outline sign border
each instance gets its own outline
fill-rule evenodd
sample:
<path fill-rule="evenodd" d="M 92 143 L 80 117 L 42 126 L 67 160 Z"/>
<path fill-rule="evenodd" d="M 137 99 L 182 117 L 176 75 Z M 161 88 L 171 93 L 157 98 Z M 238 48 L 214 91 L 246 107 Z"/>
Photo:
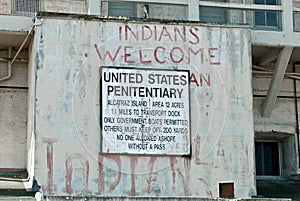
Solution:
<path fill-rule="evenodd" d="M 192 141 L 191 136 L 192 138 L 191 127 L 191 106 L 190 85 L 190 70 L 188 69 L 172 69 L 150 68 L 133 67 L 107 66 L 100 66 L 99 69 L 99 95 L 100 109 L 99 107 L 100 113 L 99 123 L 100 125 L 100 154 L 105 155 L 123 155 L 144 156 L 157 156 L 161 157 L 170 156 L 174 156 L 191 157 L 192 155 Z M 115 153 L 111 153 L 103 152 L 103 136 L 102 132 L 103 126 L 102 124 L 103 110 L 102 91 L 102 74 L 103 68 L 125 69 L 127 69 L 146 70 L 165 71 L 174 71 L 187 72 L 188 74 L 188 96 L 189 108 L 188 106 L 189 112 L 189 142 L 190 146 L 189 153 L 187 154 L 163 154 L 147 153 L 141 154 L 143 153 L 131 153 L 125 152 Z"/>

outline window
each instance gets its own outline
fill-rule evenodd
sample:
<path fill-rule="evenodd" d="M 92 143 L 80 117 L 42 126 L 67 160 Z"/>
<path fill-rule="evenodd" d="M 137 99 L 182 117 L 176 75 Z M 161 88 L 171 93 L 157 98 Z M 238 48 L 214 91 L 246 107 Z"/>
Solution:
<path fill-rule="evenodd" d="M 20 11 L 35 12 L 39 10 L 39 0 L 15 0 L 15 11 Z"/>
<path fill-rule="evenodd" d="M 272 29 L 276 30 L 280 29 L 280 19 L 279 12 L 273 11 L 255 11 L 255 17 L 254 15 L 255 23 L 255 28 L 262 29 Z M 278 4 L 277 0 L 255 0 L 255 4 L 270 5 L 278 5 Z"/>
<path fill-rule="evenodd" d="M 132 17 L 136 17 L 136 7 L 135 3 L 131 2 L 109 2 L 108 7 L 108 15 L 111 16 L 119 16 Z"/>
<path fill-rule="evenodd" d="M 218 24 L 226 24 L 227 22 L 227 11 L 225 8 L 209 7 L 200 7 L 200 22 Z M 220 2 L 227 2 L 224 0 L 211 0 L 209 1 Z"/>
<path fill-rule="evenodd" d="M 22 15 L 31 15 L 36 12 L 40 10 L 40 0 L 14 0 L 12 5 L 13 13 L 17 13 Z"/>
<path fill-rule="evenodd" d="M 256 166 L 256 174 L 259 175 L 278 176 L 279 176 L 279 149 L 279 143 L 277 142 L 255 142 L 255 146 Z"/>

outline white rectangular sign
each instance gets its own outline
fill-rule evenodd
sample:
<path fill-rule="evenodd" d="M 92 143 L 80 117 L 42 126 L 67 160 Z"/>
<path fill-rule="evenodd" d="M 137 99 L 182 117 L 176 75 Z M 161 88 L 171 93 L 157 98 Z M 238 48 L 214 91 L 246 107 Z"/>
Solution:
<path fill-rule="evenodd" d="M 189 82 L 189 70 L 169 70 L 151 69 L 129 68 L 100 67 L 100 91 L 101 113 L 101 128 L 102 136 L 101 141 L 102 149 L 102 153 L 146 154 L 157 155 L 190 155 L 190 105 Z"/>

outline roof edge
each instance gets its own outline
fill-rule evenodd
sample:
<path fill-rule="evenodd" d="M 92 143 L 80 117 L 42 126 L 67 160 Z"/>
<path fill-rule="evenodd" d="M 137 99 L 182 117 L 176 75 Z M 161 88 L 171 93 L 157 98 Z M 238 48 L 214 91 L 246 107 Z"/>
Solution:
<path fill-rule="evenodd" d="M 234 28 L 241 28 L 250 29 L 250 26 L 245 24 L 216 24 L 204 23 L 199 21 L 183 20 L 159 19 L 155 18 L 144 18 L 132 17 L 118 16 L 120 17 L 106 16 L 94 15 L 82 14 L 66 13 L 48 12 L 41 11 L 37 13 L 36 17 L 39 18 L 60 18 L 75 19 L 79 19 L 93 21 L 93 20 L 98 21 L 113 21 L 126 23 L 131 22 L 149 23 L 170 24 L 168 25 L 180 24 L 201 25 L 201 26 L 212 27 Z"/>

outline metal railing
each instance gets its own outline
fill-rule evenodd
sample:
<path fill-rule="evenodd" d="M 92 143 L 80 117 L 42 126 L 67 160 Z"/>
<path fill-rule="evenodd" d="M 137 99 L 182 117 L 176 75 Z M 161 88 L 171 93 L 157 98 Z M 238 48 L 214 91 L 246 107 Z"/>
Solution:
<path fill-rule="evenodd" d="M 30 16 L 34 15 L 34 13 L 41 10 L 41 0 L 11 0 L 11 14 L 18 15 L 26 16 Z"/>
<path fill-rule="evenodd" d="M 41 11 L 49 12 L 66 13 L 87 14 L 88 12 L 88 0 L 10 0 L 10 2 L 6 2 L 0 1 L 0 14 L 16 15 L 23 16 L 34 16 L 36 12 Z"/>

